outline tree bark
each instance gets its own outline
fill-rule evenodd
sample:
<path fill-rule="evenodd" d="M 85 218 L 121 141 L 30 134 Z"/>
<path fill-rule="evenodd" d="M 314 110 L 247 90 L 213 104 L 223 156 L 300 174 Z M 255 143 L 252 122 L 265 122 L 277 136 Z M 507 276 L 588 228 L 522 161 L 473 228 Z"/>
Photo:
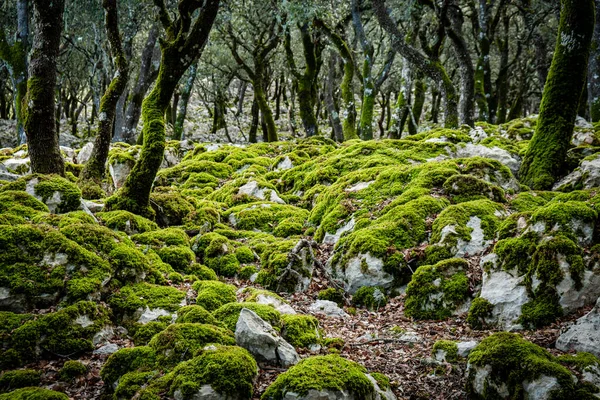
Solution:
<path fill-rule="evenodd" d="M 339 114 L 339 109 L 336 104 L 334 94 L 336 81 L 335 78 L 335 71 L 337 62 L 337 58 L 336 54 L 332 52 L 329 58 L 329 62 L 328 73 L 325 84 L 325 106 L 327 110 L 330 124 L 332 128 L 333 138 L 338 142 L 344 142 L 344 137 L 341 120 Z"/>
<path fill-rule="evenodd" d="M 588 97 L 590 112 L 590 117 L 592 122 L 600 122 L 600 0 L 595 0 L 596 19 L 591 52 L 588 71 Z"/>
<path fill-rule="evenodd" d="M 55 93 L 57 78 L 57 64 L 59 53 L 60 41 L 63 25 L 64 0 L 54 0 L 50 2 L 43 0 L 33 0 L 33 38 L 25 103 L 27 107 L 24 118 L 24 126 L 27 137 L 28 147 L 32 171 L 36 173 L 65 175 L 64 161 L 60 153 L 58 136 L 55 120 Z"/>
<path fill-rule="evenodd" d="M 185 119 L 187 114 L 187 110 L 197 72 L 197 63 L 194 63 L 189 69 L 188 78 L 185 84 L 181 90 L 180 97 L 177 109 L 176 117 L 174 127 L 174 135 L 173 140 L 182 140 L 184 131 L 183 127 Z"/>
<path fill-rule="evenodd" d="M 120 37 L 117 7 L 117 0 L 103 0 L 102 4 L 105 10 L 105 27 L 116 72 L 100 102 L 98 131 L 91 156 L 80 175 L 80 186 L 93 185 L 99 186 L 105 174 L 106 164 L 113 134 L 113 126 L 118 102 L 127 85 L 129 76 L 129 66 L 124 53 Z"/>
<path fill-rule="evenodd" d="M 521 181 L 535 190 L 546 190 L 551 188 L 553 184 L 565 171 L 565 162 L 572 135 L 580 98 L 585 82 L 591 43 L 595 20 L 594 15 L 595 7 L 594 0 L 562 0 L 561 17 L 553 59 L 545 86 L 536 130 L 525 156 L 520 172 Z"/>

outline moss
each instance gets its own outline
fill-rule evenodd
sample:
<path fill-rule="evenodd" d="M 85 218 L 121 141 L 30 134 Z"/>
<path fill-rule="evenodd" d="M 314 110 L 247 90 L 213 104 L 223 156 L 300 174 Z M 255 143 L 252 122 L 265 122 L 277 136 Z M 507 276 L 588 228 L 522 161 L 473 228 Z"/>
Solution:
<path fill-rule="evenodd" d="M 443 187 L 446 193 L 451 196 L 454 202 L 458 203 L 480 199 L 488 199 L 497 202 L 505 202 L 504 191 L 500 188 L 474 176 L 457 174 L 450 177 L 444 183 Z"/>
<path fill-rule="evenodd" d="M 119 314 L 133 315 L 139 310 L 160 308 L 169 311 L 176 311 L 181 307 L 181 303 L 185 298 L 185 293 L 173 287 L 154 285 L 147 283 L 140 283 L 122 287 L 108 299 L 108 302 L 115 312 Z"/>
<path fill-rule="evenodd" d="M 238 275 L 237 275 L 239 279 L 244 280 L 250 280 L 252 276 L 254 276 L 257 272 L 258 271 L 256 267 L 252 266 L 245 266 L 240 269 Z"/>
<path fill-rule="evenodd" d="M 22 370 L 15 370 L 3 372 L 0 376 L 0 392 L 6 392 L 17 389 L 27 387 L 40 385 L 41 379 L 41 372 L 36 370 L 28 369 L 24 369 Z"/>
<path fill-rule="evenodd" d="M 147 345 L 154 336 L 167 328 L 169 324 L 168 322 L 158 321 L 151 321 L 145 324 L 134 324 L 129 328 L 129 333 L 132 337 L 133 341 L 136 346 L 143 346 Z"/>
<path fill-rule="evenodd" d="M 100 374 L 103 380 L 106 384 L 107 389 L 111 390 L 119 378 L 129 372 L 137 370 L 147 370 L 152 368 L 156 361 L 156 353 L 152 348 L 145 346 L 121 349 L 109 356 L 102 368 Z"/>
<path fill-rule="evenodd" d="M 196 263 L 192 263 L 188 269 L 188 273 L 195 276 L 200 280 L 218 280 L 218 277 L 215 271 L 211 269 L 206 266 Z"/>
<path fill-rule="evenodd" d="M 289 205 L 262 202 L 260 203 L 253 203 L 232 207 L 224 213 L 224 217 L 228 217 L 230 221 L 235 222 L 236 229 L 249 230 L 258 230 L 275 234 L 276 236 L 285 237 L 302 234 L 304 224 L 308 217 L 309 211 Z"/>
<path fill-rule="evenodd" d="M 197 323 L 215 325 L 220 325 L 220 322 L 208 311 L 202 307 L 198 305 L 192 305 L 180 308 L 177 313 L 177 318 L 176 323 Z"/>
<path fill-rule="evenodd" d="M 491 313 L 494 307 L 487 299 L 480 297 L 474 299 L 470 307 L 468 315 L 466 321 L 472 329 L 482 330 L 486 326 L 485 319 L 491 316 Z"/>
<path fill-rule="evenodd" d="M 522 314 L 518 320 L 525 328 L 540 328 L 550 324 L 563 315 L 563 310 L 561 306 L 557 295 L 551 291 L 547 293 L 539 294 L 535 296 L 535 298 L 521 307 Z"/>
<path fill-rule="evenodd" d="M 5 190 L 4 186 L 0 192 L 0 214 L 4 215 L 9 214 L 23 218 L 27 220 L 39 214 L 48 212 L 48 207 L 41 201 L 23 191 L 13 190 Z"/>
<path fill-rule="evenodd" d="M 213 312 L 213 316 L 230 330 L 235 331 L 236 326 L 240 313 L 243 308 L 246 308 L 256 313 L 261 318 L 272 325 L 274 327 L 281 327 L 281 314 L 275 308 L 270 305 L 248 302 L 237 303 L 231 302 L 220 307 Z"/>
<path fill-rule="evenodd" d="M 341 289 L 332 288 L 329 288 L 319 291 L 317 298 L 321 300 L 325 300 L 332 301 L 336 303 L 341 307 L 345 304 L 344 293 L 345 292 Z"/>
<path fill-rule="evenodd" d="M 234 277 L 240 270 L 240 264 L 235 255 L 233 254 L 226 254 L 226 255 L 210 258 L 206 260 L 208 267 L 212 269 L 219 275 L 226 277 Z"/>
<path fill-rule="evenodd" d="M 10 336 L 10 342 L 7 348 L 16 350 L 19 363 L 23 363 L 36 360 L 43 356 L 69 355 L 74 356 L 93 349 L 92 340 L 93 335 L 110 322 L 107 310 L 91 302 L 80 302 L 52 313 L 41 315 L 35 319 L 29 320 L 14 330 Z"/>
<path fill-rule="evenodd" d="M 198 281 L 193 284 L 192 288 L 197 291 L 198 295 L 196 299 L 196 303 L 211 312 L 228 303 L 236 302 L 236 286 L 231 285 L 216 281 Z"/>
<path fill-rule="evenodd" d="M 373 377 L 377 383 L 377 384 L 381 390 L 385 391 L 391 388 L 390 382 L 389 378 L 385 375 L 380 373 L 374 372 L 369 374 Z"/>
<path fill-rule="evenodd" d="M 380 287 L 371 287 L 363 286 L 356 291 L 352 298 L 352 303 L 356 306 L 362 306 L 367 308 L 371 310 L 374 310 L 385 307 L 387 303 L 387 298 L 384 289 Z"/>
<path fill-rule="evenodd" d="M 154 336 L 148 346 L 156 351 L 158 364 L 164 366 L 174 366 L 180 362 L 192 358 L 196 351 L 201 349 L 208 344 L 235 345 L 235 340 L 231 331 L 213 325 L 193 323 L 180 323 L 171 325 L 166 329 Z"/>
<path fill-rule="evenodd" d="M 285 393 L 294 392 L 304 397 L 310 390 L 320 390 L 345 391 L 356 398 L 368 399 L 374 396 L 374 386 L 366 376 L 366 369 L 360 365 L 336 355 L 310 357 L 301 361 L 284 373 L 278 376 L 274 383 L 266 390 L 260 399 L 267 400 L 283 400 Z"/>
<path fill-rule="evenodd" d="M 60 195 L 60 202 L 51 211 L 58 213 L 63 213 L 76 210 L 80 207 L 81 192 L 77 186 L 63 177 L 56 175 L 50 175 L 34 174 L 20 178 L 16 181 L 2 187 L 0 191 L 11 190 L 18 190 L 25 191 L 28 187 L 32 187 L 35 197 L 44 203 L 48 203 L 57 191 Z"/>
<path fill-rule="evenodd" d="M 537 209 L 546 205 L 550 199 L 544 192 L 539 192 L 529 191 L 520 193 L 514 198 L 510 202 L 510 206 L 514 209 L 519 212 L 535 211 Z"/>
<path fill-rule="evenodd" d="M 5 394 L 0 394 L 0 400 L 68 400 L 69 398 L 64 394 L 59 392 L 46 389 L 38 388 L 21 388 Z"/>
<path fill-rule="evenodd" d="M 439 340 L 435 342 L 435 343 L 432 349 L 432 355 L 436 358 L 437 353 L 441 352 L 445 353 L 443 357 L 446 362 L 452 363 L 457 361 L 458 357 L 458 348 L 456 342 L 451 341 L 447 340 Z"/>
<path fill-rule="evenodd" d="M 157 249 L 156 251 L 162 261 L 170 265 L 175 271 L 187 273 L 188 272 L 192 273 L 190 269 L 191 263 L 195 261 L 195 255 L 193 251 L 188 247 L 184 246 L 168 246 Z"/>
<path fill-rule="evenodd" d="M 70 382 L 75 380 L 76 378 L 86 374 L 87 372 L 87 367 L 80 362 L 73 360 L 69 360 L 64 363 L 59 373 L 59 378 L 64 381 Z"/>
<path fill-rule="evenodd" d="M 420 266 L 415 272 L 406 290 L 405 315 L 418 319 L 444 319 L 449 317 L 457 308 L 469 299 L 469 283 L 466 274 L 468 263 L 462 259 L 456 258 L 442 261 L 433 266 Z"/>
<path fill-rule="evenodd" d="M 138 392 L 139 392 L 159 374 L 155 371 L 143 371 L 139 372 L 135 372 L 129 372 L 121 377 L 115 390 L 113 398 L 120 399 L 127 399 L 136 398 Z M 146 397 L 138 396 L 142 399 L 149 399 Z"/>
<path fill-rule="evenodd" d="M 150 197 L 152 207 L 153 207 L 156 213 L 156 219 L 159 225 L 163 227 L 182 225 L 184 220 L 194 209 L 193 205 L 183 196 L 179 192 L 174 191 L 165 193 L 159 192 L 152 193 Z"/>
<path fill-rule="evenodd" d="M 307 315 L 289 315 L 285 314 L 281 316 L 283 324 L 282 334 L 286 341 L 295 347 L 302 348 L 307 348 L 315 344 L 320 344 L 322 340 L 319 331 L 319 322 L 315 317 Z"/>
<path fill-rule="evenodd" d="M 172 395 L 177 392 L 182 394 L 184 398 L 192 398 L 200 389 L 204 385 L 210 385 L 219 395 L 241 399 L 251 399 L 253 394 L 253 384 L 258 374 L 258 368 L 252 356 L 244 349 L 234 346 L 218 346 L 213 350 L 205 350 L 191 360 L 178 365 L 171 374 L 173 379 L 168 392 Z"/>
<path fill-rule="evenodd" d="M 585 352 L 579 352 L 575 354 L 567 354 L 561 355 L 557 357 L 557 361 L 563 365 L 572 366 L 576 367 L 578 370 L 582 371 L 589 367 L 594 366 L 600 366 L 600 359 L 592 354 Z"/>
<path fill-rule="evenodd" d="M 338 338 L 337 337 L 333 338 L 324 338 L 322 342 L 323 346 L 330 349 L 335 349 L 340 350 L 344 347 L 345 343 L 345 342 L 342 338 Z"/>
<path fill-rule="evenodd" d="M 255 261 L 255 256 L 253 252 L 249 247 L 245 246 L 240 246 L 242 247 L 238 247 L 235 251 L 235 255 L 238 261 L 243 264 L 251 263 Z"/>
<path fill-rule="evenodd" d="M 522 392 L 522 384 L 525 380 L 532 381 L 543 375 L 555 377 L 560 385 L 558 392 L 552 393 L 553 398 L 570 398 L 570 394 L 574 392 L 574 385 L 571 373 L 557 362 L 555 358 L 546 350 L 525 340 L 515 333 L 501 332 L 492 335 L 482 341 L 468 356 L 468 363 L 475 367 L 481 367 L 490 366 L 491 368 L 488 378 L 498 386 L 505 385 L 510 397 L 519 396 Z M 493 385 L 485 385 L 483 394 L 477 394 L 472 385 L 476 368 L 472 368 L 469 373 L 467 388 L 468 394 L 477 399 L 496 398 L 499 394 Z"/>
<path fill-rule="evenodd" d="M 115 230 L 126 232 L 128 234 L 134 234 L 157 230 L 158 226 L 154 222 L 142 217 L 129 212 L 120 210 L 120 211 L 103 212 L 97 213 L 97 217 L 109 228 Z"/>

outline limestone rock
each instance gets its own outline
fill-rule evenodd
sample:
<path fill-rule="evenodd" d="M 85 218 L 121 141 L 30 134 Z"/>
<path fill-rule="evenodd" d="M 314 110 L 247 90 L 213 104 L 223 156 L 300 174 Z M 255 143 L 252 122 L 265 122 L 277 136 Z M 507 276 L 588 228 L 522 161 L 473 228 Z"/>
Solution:
<path fill-rule="evenodd" d="M 563 351 L 568 351 L 589 352 L 600 358 L 600 297 L 596 303 L 595 307 L 586 315 L 578 319 L 576 323 L 570 327 L 567 331 L 560 335 L 556 343 L 556 347 Z"/>
<path fill-rule="evenodd" d="M 279 365 L 286 368 L 296 364 L 300 359 L 294 348 L 288 343 L 274 330 L 272 326 L 262 319 L 254 312 L 248 309 L 243 308 L 236 324 L 235 334 L 236 344 L 248 350 L 257 360 Z"/>
<path fill-rule="evenodd" d="M 337 229 L 334 234 L 329 233 L 325 233 L 323 240 L 323 244 L 330 244 L 335 245 L 340 239 L 342 234 L 353 230 L 355 226 L 355 220 L 353 216 L 348 222 L 341 227 Z"/>
<path fill-rule="evenodd" d="M 557 190 L 561 191 L 568 190 L 572 190 L 576 188 L 589 189 L 600 186 L 600 154 L 595 155 L 583 160 L 578 168 L 562 179 L 554 185 L 553 190 Z"/>
<path fill-rule="evenodd" d="M 286 314 L 293 315 L 297 312 L 288 304 L 275 297 L 264 294 L 258 294 L 255 300 L 256 303 L 270 305 L 274 307 L 278 311 L 282 314 Z"/>
<path fill-rule="evenodd" d="M 127 177 L 130 173 L 133 167 L 133 163 L 129 162 L 125 162 L 121 163 L 112 163 L 108 166 L 110 177 L 111 175 L 113 187 L 115 190 L 119 188 L 124 184 Z"/>
<path fill-rule="evenodd" d="M 281 199 L 275 191 L 271 189 L 265 188 L 260 188 L 256 181 L 251 180 L 247 183 L 239 188 L 238 195 L 247 195 L 251 197 L 255 197 L 262 200 L 266 200 L 274 202 L 280 204 L 285 204 L 285 201 Z"/>
<path fill-rule="evenodd" d="M 469 143 L 461 144 L 456 147 L 456 151 L 451 155 L 456 158 L 480 157 L 492 159 L 496 160 L 507 166 L 515 175 L 518 172 L 521 164 L 521 159 L 516 155 L 514 155 L 503 149 L 498 147 L 487 147 L 483 145 Z"/>
<path fill-rule="evenodd" d="M 339 276 L 344 282 L 345 289 L 348 293 L 353 294 L 360 288 L 364 286 L 379 286 L 385 288 L 390 288 L 394 280 L 392 275 L 384 271 L 384 265 L 383 260 L 373 256 L 369 253 L 364 254 L 360 254 L 350 259 L 345 268 L 337 268 L 336 271 Z"/>
<path fill-rule="evenodd" d="M 318 300 L 309 307 L 309 312 L 316 314 L 322 314 L 328 317 L 344 318 L 348 316 L 336 303 L 328 300 Z"/>
<path fill-rule="evenodd" d="M 80 164 L 85 164 L 91 157 L 93 150 L 94 146 L 94 142 L 88 142 L 82 147 L 76 157 L 77 163 Z"/>

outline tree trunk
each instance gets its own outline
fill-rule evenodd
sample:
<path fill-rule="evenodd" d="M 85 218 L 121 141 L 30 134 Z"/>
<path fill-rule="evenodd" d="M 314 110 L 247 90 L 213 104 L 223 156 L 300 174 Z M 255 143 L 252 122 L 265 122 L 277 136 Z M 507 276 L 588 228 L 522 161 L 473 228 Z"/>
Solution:
<path fill-rule="evenodd" d="M 141 107 L 144 96 L 157 75 L 152 72 L 152 62 L 154 51 L 159 34 L 158 25 L 154 24 L 150 30 L 144 48 L 142 52 L 140 69 L 135 84 L 130 93 L 125 113 L 124 122 L 123 126 L 116 126 L 114 138 L 114 141 L 121 141 L 132 144 L 135 143 L 135 138 L 138 124 L 141 114 Z"/>
<path fill-rule="evenodd" d="M 268 103 L 268 100 L 261 81 L 253 82 L 254 92 L 255 97 L 262 116 L 264 119 L 265 128 L 266 130 L 265 141 L 270 142 L 276 142 L 278 139 L 276 127 L 272 111 Z"/>
<path fill-rule="evenodd" d="M 520 170 L 521 181 L 535 190 L 546 190 L 551 188 L 553 184 L 565 171 L 565 159 L 571 140 L 580 98 L 585 81 L 591 42 L 594 28 L 594 0 L 562 0 L 561 16 L 556 46 L 551 66 L 544 89 L 537 126 Z"/>
<path fill-rule="evenodd" d="M 252 143 L 257 143 L 257 135 L 259 120 L 259 109 L 257 100 L 254 98 L 251 109 L 252 122 L 251 123 L 249 134 L 249 142 Z"/>
<path fill-rule="evenodd" d="M 92 185 L 99 186 L 104 176 L 108 155 L 113 134 L 113 128 L 116 112 L 117 104 L 128 83 L 129 71 L 129 67 L 122 46 L 119 29 L 117 6 L 117 0 L 103 0 L 102 4 L 105 10 L 105 27 L 114 64 L 117 71 L 102 98 L 100 103 L 99 116 L 99 124 L 98 131 L 91 156 L 80 175 L 80 186 Z"/>
<path fill-rule="evenodd" d="M 337 58 L 336 54 L 332 52 L 329 58 L 329 68 L 327 78 L 325 84 L 325 106 L 327 110 L 330 124 L 332 128 L 333 138 L 338 142 L 343 142 L 344 138 L 342 125 L 339 114 L 339 109 L 335 101 L 334 92 L 334 88 L 336 83 L 335 76 L 335 71 L 337 62 Z"/>
<path fill-rule="evenodd" d="M 590 117 L 592 122 L 600 122 L 600 0 L 595 1 L 596 20 L 591 55 L 590 53 L 590 58 L 588 72 L 588 97 L 590 112 Z"/>
<path fill-rule="evenodd" d="M 184 131 L 183 127 L 187 112 L 188 105 L 191 95 L 193 87 L 197 72 L 197 63 L 194 63 L 190 68 L 188 74 L 188 78 L 186 82 L 181 91 L 181 96 L 178 104 L 177 111 L 174 128 L 174 140 L 182 140 Z"/>
<path fill-rule="evenodd" d="M 418 131 L 418 127 L 420 120 L 423 108 L 425 101 L 426 90 L 426 86 L 422 77 L 419 77 L 415 82 L 415 87 L 413 107 L 411 113 L 411 117 L 409 121 L 409 135 L 415 135 Z"/>
<path fill-rule="evenodd" d="M 54 0 L 50 2 L 43 0 L 33 0 L 33 13 L 34 31 L 27 86 L 27 93 L 25 101 L 27 108 L 25 112 L 24 124 L 28 142 L 28 149 L 31 162 L 31 168 L 34 173 L 65 175 L 64 161 L 61 155 L 55 121 L 55 92 L 57 77 L 57 64 L 59 52 L 60 41 L 63 25 L 64 0 Z"/>
<path fill-rule="evenodd" d="M 142 108 L 143 130 L 143 144 L 139 158 L 125 182 L 118 192 L 106 201 L 107 210 L 125 210 L 151 218 L 156 215 L 149 204 L 153 183 L 164 157 L 165 139 L 165 113 L 180 79 L 193 62 L 201 55 L 218 11 L 220 0 L 207 0 L 203 4 L 195 3 L 179 8 L 180 18 L 188 23 L 181 23 L 179 18 L 173 23 L 163 0 L 154 0 L 163 6 L 158 8 L 161 21 L 166 32 L 166 39 L 161 41 L 161 62 L 156 83 L 153 89 L 143 102 Z M 200 7 L 199 15 L 192 17 Z"/>
<path fill-rule="evenodd" d="M 241 81 L 238 98 L 236 116 L 240 116 L 243 111 L 244 100 L 245 98 L 247 86 L 247 82 L 245 81 Z"/>

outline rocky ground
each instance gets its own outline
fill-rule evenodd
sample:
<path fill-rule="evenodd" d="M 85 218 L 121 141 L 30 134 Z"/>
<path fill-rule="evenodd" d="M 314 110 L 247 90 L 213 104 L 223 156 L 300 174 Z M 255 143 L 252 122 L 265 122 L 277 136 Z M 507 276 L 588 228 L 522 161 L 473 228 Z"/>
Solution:
<path fill-rule="evenodd" d="M 75 182 L 91 151 L 90 143 L 79 149 L 62 147 L 67 164 L 67 178 L 30 175 L 26 147 L 0 149 L 0 369 L 0 399 L 42 398 L 189 399 L 329 399 L 598 398 L 600 342 L 600 135 L 597 128 L 579 120 L 569 157 L 571 172 L 548 192 L 535 192 L 520 184 L 516 175 L 535 126 L 535 117 L 500 125 L 458 130 L 433 129 L 399 141 L 352 141 L 340 145 L 323 138 L 255 145 L 198 144 L 193 140 L 169 143 L 151 200 L 155 221 L 125 212 L 104 210 L 103 201 L 121 186 L 139 154 L 139 147 L 117 144 L 112 147 L 102 193 L 81 192 Z"/>

